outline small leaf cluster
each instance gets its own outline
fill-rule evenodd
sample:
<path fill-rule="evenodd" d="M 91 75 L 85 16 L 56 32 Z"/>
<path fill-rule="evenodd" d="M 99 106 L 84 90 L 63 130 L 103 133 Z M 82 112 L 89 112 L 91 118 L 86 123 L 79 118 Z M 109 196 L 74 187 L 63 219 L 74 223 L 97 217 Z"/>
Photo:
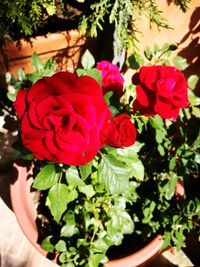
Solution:
<path fill-rule="evenodd" d="M 27 36 L 29 36 L 40 27 L 46 16 L 50 16 L 56 13 L 55 5 L 55 1 L 51 0 L 35 0 L 29 1 L 31 0 L 15 1 L 14 2 L 7 0 L 3 0 L 5 1 L 1 1 L 0 18 L 0 41 L 2 41 L 7 33 L 11 38 L 15 35 L 15 31 L 19 31 L 20 34 Z"/>
<path fill-rule="evenodd" d="M 19 69 L 17 73 L 17 77 L 8 74 L 5 76 L 6 84 L 8 91 L 7 95 L 8 99 L 14 102 L 16 98 L 16 95 L 19 89 L 26 89 L 31 87 L 33 83 L 45 76 L 52 76 L 55 71 L 55 61 L 54 59 L 50 59 L 48 60 L 43 64 L 41 60 L 37 54 L 33 52 L 32 59 L 32 66 L 35 71 L 29 74 L 25 73 L 24 69 Z"/>

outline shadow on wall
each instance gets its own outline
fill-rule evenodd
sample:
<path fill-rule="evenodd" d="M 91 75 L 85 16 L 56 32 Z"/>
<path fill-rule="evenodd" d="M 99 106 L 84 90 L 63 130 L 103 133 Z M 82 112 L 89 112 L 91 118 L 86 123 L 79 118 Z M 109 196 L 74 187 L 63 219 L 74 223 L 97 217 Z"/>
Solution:
<path fill-rule="evenodd" d="M 190 63 L 190 64 L 184 72 L 187 77 L 192 74 L 196 74 L 196 75 L 200 76 L 200 7 L 197 7 L 194 11 L 190 19 L 189 27 L 189 31 L 188 32 L 182 39 L 179 43 L 180 52 L 177 54 L 187 59 L 188 63 Z M 196 88 L 196 94 L 200 95 L 200 78 Z M 188 41 L 188 40 L 192 40 L 191 41 L 188 46 L 184 47 L 186 48 L 181 49 L 181 46 L 184 46 L 184 43 Z"/>

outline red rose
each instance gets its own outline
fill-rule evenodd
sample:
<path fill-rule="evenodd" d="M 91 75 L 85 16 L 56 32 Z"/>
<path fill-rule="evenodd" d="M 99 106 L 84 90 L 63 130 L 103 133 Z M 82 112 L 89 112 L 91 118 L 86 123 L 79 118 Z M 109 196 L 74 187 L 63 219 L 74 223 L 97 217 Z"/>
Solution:
<path fill-rule="evenodd" d="M 188 104 L 188 96 L 187 91 L 188 85 L 186 80 L 182 72 L 171 66 L 154 66 L 145 66 L 141 68 L 139 74 L 135 74 L 132 79 L 132 82 L 137 85 L 136 90 L 136 99 L 133 104 L 134 109 L 138 110 L 142 114 L 149 116 L 153 116 L 158 113 L 161 117 L 168 119 L 167 118 L 177 119 L 180 109 L 186 107 Z"/>
<path fill-rule="evenodd" d="M 108 61 L 101 61 L 97 63 L 97 69 L 102 71 L 102 83 L 103 93 L 105 94 L 109 91 L 113 91 L 115 92 L 121 97 L 123 93 L 123 87 L 124 79 L 119 70 L 117 66 L 113 64 Z"/>
<path fill-rule="evenodd" d="M 121 114 L 113 118 L 108 121 L 107 127 L 105 135 L 105 144 L 110 146 L 124 148 L 122 147 L 127 147 L 133 145 L 136 139 L 136 130 L 133 124 L 130 119 L 130 116 L 127 114 Z"/>
<path fill-rule="evenodd" d="M 46 77 L 38 81 L 28 90 L 20 90 L 17 95 L 17 100 L 13 103 L 21 123 L 21 133 L 23 145 L 31 151 L 35 157 L 41 160 L 46 159 L 55 162 L 60 162 L 71 165 L 81 165 L 87 163 L 96 155 L 98 151 L 103 145 L 100 132 L 102 127 L 111 115 L 103 96 L 101 88 L 95 80 L 89 76 L 85 76 L 78 78 L 76 74 L 67 72 L 60 72 L 50 77 Z"/>

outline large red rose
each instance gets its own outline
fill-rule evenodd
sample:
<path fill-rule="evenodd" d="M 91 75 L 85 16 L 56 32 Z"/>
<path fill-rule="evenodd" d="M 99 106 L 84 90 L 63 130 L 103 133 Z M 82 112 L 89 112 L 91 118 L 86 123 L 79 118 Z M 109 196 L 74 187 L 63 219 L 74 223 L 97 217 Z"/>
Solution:
<path fill-rule="evenodd" d="M 105 95 L 108 91 L 112 91 L 116 93 L 121 97 L 123 93 L 123 87 L 124 79 L 119 70 L 117 66 L 105 60 L 103 61 L 98 62 L 96 67 L 97 69 L 102 71 L 102 84 L 103 92 Z"/>
<path fill-rule="evenodd" d="M 130 117 L 128 114 L 121 114 L 117 116 L 112 118 L 108 121 L 106 129 L 104 130 L 105 136 L 105 144 L 110 146 L 123 148 L 126 147 L 130 146 L 134 144 L 136 139 L 136 130 L 134 124 L 131 122 Z"/>
<path fill-rule="evenodd" d="M 50 77 L 46 77 L 38 81 L 28 90 L 20 90 L 17 95 L 17 100 L 13 103 L 21 123 L 21 134 L 23 145 L 30 150 L 37 159 L 41 160 L 46 159 L 55 162 L 60 162 L 71 165 L 83 165 L 92 159 L 97 153 L 100 148 L 104 145 L 101 139 L 101 130 L 104 125 L 111 115 L 103 96 L 101 88 L 95 80 L 89 76 L 85 76 L 78 78 L 76 74 L 67 72 L 60 72 Z"/>
<path fill-rule="evenodd" d="M 132 79 L 132 82 L 137 85 L 136 90 L 136 99 L 133 104 L 133 108 L 137 110 L 142 114 L 149 116 L 153 116 L 157 114 L 164 118 L 172 119 L 176 119 L 178 117 L 180 109 L 186 107 L 188 104 L 188 91 L 187 93 L 188 86 L 187 81 L 184 76 L 182 72 L 171 66 L 163 66 L 156 65 L 152 66 L 145 66 L 141 68 L 139 74 L 135 74 Z"/>

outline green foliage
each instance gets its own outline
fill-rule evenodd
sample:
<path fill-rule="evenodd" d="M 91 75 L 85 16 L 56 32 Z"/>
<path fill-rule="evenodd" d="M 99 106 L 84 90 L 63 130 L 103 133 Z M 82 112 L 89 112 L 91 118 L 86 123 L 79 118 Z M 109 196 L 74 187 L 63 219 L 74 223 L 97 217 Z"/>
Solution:
<path fill-rule="evenodd" d="M 97 70 L 94 66 L 95 64 L 95 60 L 93 56 L 88 49 L 83 54 L 81 59 L 81 63 L 83 68 L 80 68 L 76 69 L 76 72 L 79 77 L 86 75 L 89 76 L 93 78 L 98 82 L 101 87 L 102 85 L 102 78 L 101 71 Z"/>
<path fill-rule="evenodd" d="M 97 37 L 99 30 L 104 30 L 108 23 L 115 27 L 115 45 L 118 52 L 122 49 L 135 46 L 137 39 L 136 33 L 140 32 L 140 25 L 146 16 L 150 24 L 155 23 L 158 28 L 163 27 L 168 28 L 174 25 L 169 25 L 168 21 L 164 18 L 155 1 L 149 0 L 145 1 L 141 0 L 100 0 L 102 1 L 86 2 L 79 5 L 79 14 L 74 14 L 77 18 L 79 24 L 79 28 L 81 32 L 93 37 Z M 17 37 L 29 37 L 34 34 L 37 34 L 40 29 L 47 23 L 48 19 L 54 16 L 61 16 L 58 14 L 62 13 L 62 18 L 66 14 L 72 12 L 64 0 L 31 0 L 16 1 L 12 2 L 8 0 L 4 0 L 1 4 L 0 15 L 0 41 L 2 42 L 7 39 L 15 37 L 15 31 L 19 33 Z M 184 12 L 188 9 L 189 2 L 192 0 L 173 0 L 174 4 L 179 5 Z M 77 5 L 72 0 L 72 7 Z M 66 19 L 66 25 L 69 23 Z"/>
<path fill-rule="evenodd" d="M 12 87 L 12 92 L 8 92 L 7 95 L 8 99 L 9 99 L 13 102 L 15 101 L 18 90 L 23 88 L 27 89 L 28 88 L 34 83 L 38 80 L 45 76 L 52 76 L 55 70 L 55 61 L 54 59 L 50 59 L 48 60 L 43 64 L 41 60 L 37 54 L 33 52 L 32 59 L 32 65 L 35 70 L 35 71 L 27 75 L 23 69 L 19 69 L 17 73 L 17 77 L 12 76 L 11 75 L 9 80 L 7 80 L 7 87 Z"/>
<path fill-rule="evenodd" d="M 145 17 L 147 17 L 150 23 L 154 23 L 159 27 L 157 28 L 164 27 L 169 28 L 167 20 L 163 18 L 162 13 L 159 9 L 155 1 L 131 0 L 117 0 L 113 1 L 109 0 L 102 0 L 91 4 L 90 7 L 91 12 L 87 14 L 83 14 L 80 24 L 80 29 L 84 34 L 89 28 L 89 33 L 92 37 L 96 37 L 98 33 L 98 30 L 103 30 L 105 26 L 105 23 L 109 23 L 115 26 L 115 39 L 116 45 L 119 50 L 123 47 L 127 48 L 134 45 L 135 41 L 137 41 L 136 33 L 139 32 L 141 22 L 141 17 L 142 13 Z M 179 5 L 183 11 L 187 11 L 189 0 L 181 0 L 174 2 Z M 170 25 L 172 27 L 174 26 Z"/>
<path fill-rule="evenodd" d="M 29 1 L 31 0 L 15 1 L 5 0 L 1 2 L 0 17 L 0 41 L 2 41 L 5 35 L 8 34 L 12 37 L 14 34 L 14 30 L 19 30 L 20 33 L 26 36 L 29 36 L 40 27 L 45 20 L 45 17 L 55 14 L 56 11 L 55 2 L 54 0 L 35 0 Z M 13 31 L 13 25 L 16 26 Z"/>

